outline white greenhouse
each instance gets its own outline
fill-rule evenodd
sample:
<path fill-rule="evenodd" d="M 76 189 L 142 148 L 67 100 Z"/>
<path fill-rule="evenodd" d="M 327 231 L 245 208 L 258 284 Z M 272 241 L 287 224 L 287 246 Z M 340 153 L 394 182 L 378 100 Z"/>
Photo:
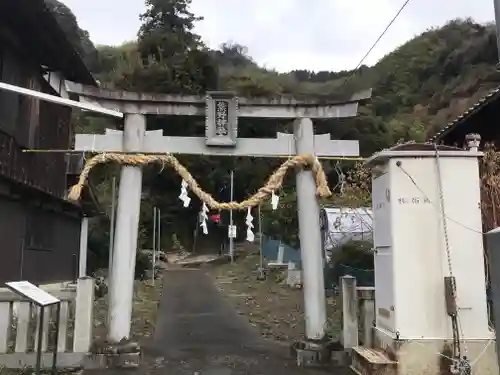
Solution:
<path fill-rule="evenodd" d="M 324 250 L 330 250 L 349 241 L 354 240 L 372 241 L 373 235 L 373 223 L 372 208 L 366 208 L 329 207 L 325 207 L 321 209 L 320 215 L 322 227 L 323 245 Z"/>

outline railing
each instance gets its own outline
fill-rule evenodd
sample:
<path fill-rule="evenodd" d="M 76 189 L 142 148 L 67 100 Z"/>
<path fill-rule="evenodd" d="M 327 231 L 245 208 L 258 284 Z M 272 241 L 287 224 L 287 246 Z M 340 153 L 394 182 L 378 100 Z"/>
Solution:
<path fill-rule="evenodd" d="M 61 154 L 43 153 L 25 153 L 13 137 L 0 129 L 0 175 L 23 185 L 40 190 L 57 197 L 63 197 L 66 191 L 66 161 L 65 156 Z"/>
<path fill-rule="evenodd" d="M 23 149 L 66 149 L 70 147 L 71 124 L 71 107 L 38 99 L 27 95 L 1 91 L 0 96 L 0 175 L 16 182 L 42 191 L 62 199 L 67 191 L 65 178 L 66 164 L 65 155 L 60 153 L 25 153 Z M 10 74 L 17 75 L 18 83 L 22 83 L 25 87 L 47 94 L 57 94 L 48 82 L 40 76 L 39 72 L 29 69 L 24 71 L 24 63 L 15 56 L 11 56 Z"/>
<path fill-rule="evenodd" d="M 94 290 L 94 280 L 90 278 L 82 278 L 77 281 L 76 287 L 69 287 L 55 291 L 51 288 L 46 290 L 61 300 L 57 348 L 57 366 L 66 368 L 73 367 L 79 367 L 89 352 L 92 338 Z M 39 315 L 39 308 L 24 298 L 6 290 L 0 292 L 0 367 L 17 368 L 34 367 L 36 360 L 36 345 L 38 341 Z M 41 361 L 42 367 L 51 368 L 56 329 L 55 322 L 56 307 L 48 307 L 43 319 L 42 354 Z"/>
<path fill-rule="evenodd" d="M 358 346 L 362 343 L 366 347 L 373 347 L 373 331 L 375 316 L 375 287 L 357 287 L 356 280 L 353 276 L 342 276 L 341 281 L 342 311 L 342 331 L 341 340 L 345 350 Z"/>

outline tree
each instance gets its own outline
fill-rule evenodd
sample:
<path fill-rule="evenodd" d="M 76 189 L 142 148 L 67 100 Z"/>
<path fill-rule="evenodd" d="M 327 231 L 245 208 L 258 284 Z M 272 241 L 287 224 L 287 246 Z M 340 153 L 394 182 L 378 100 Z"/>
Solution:
<path fill-rule="evenodd" d="M 240 44 L 231 42 L 226 42 L 221 45 L 219 50 L 214 52 L 217 59 L 218 64 L 222 66 L 242 67 L 257 66 L 252 59 L 248 54 L 248 48 Z"/>
<path fill-rule="evenodd" d="M 143 23 L 139 31 L 139 42 L 140 50 L 144 57 L 154 56 L 159 59 L 163 58 L 165 54 L 169 56 L 177 54 L 183 54 L 187 51 L 201 46 L 200 37 L 192 31 L 194 28 L 194 22 L 202 20 L 202 17 L 197 17 L 188 10 L 192 0 L 146 0 L 147 11 L 140 16 Z"/>
<path fill-rule="evenodd" d="M 45 0 L 46 7 L 51 11 L 58 22 L 61 29 L 65 32 L 68 39 L 75 49 L 84 60 L 88 67 L 92 69 L 96 61 L 97 56 L 97 52 L 94 45 L 90 39 L 87 31 L 83 30 L 79 27 L 75 16 L 71 10 L 68 7 L 57 0 Z"/>
<path fill-rule="evenodd" d="M 193 94 L 200 94 L 209 89 L 216 89 L 218 80 L 217 68 L 210 52 L 200 41 L 200 36 L 193 32 L 194 23 L 202 18 L 195 16 L 188 10 L 191 0 L 146 0 L 147 11 L 140 16 L 143 23 L 139 31 L 137 44 L 138 60 L 132 60 L 130 64 L 126 65 L 127 69 L 120 72 L 120 76 L 116 80 L 116 86 L 123 89 L 150 92 Z"/>

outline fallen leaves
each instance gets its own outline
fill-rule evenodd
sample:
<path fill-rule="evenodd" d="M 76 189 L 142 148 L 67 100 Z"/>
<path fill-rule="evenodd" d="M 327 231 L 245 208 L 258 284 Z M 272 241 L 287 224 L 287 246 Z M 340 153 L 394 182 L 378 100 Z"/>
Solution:
<path fill-rule="evenodd" d="M 161 297 L 162 283 L 162 278 L 155 280 L 154 284 L 149 280 L 136 280 L 134 286 L 134 295 L 132 315 L 131 338 L 136 341 L 141 341 L 151 336 L 154 331 L 159 302 Z M 106 295 L 101 298 L 97 299 L 94 304 L 94 338 L 98 340 L 106 337 L 107 327 L 108 295 Z"/>
<path fill-rule="evenodd" d="M 241 315 L 246 316 L 252 326 L 260 330 L 262 336 L 276 340 L 290 342 L 302 338 L 304 333 L 304 323 L 303 294 L 302 290 L 290 288 L 282 283 L 283 275 L 279 272 L 269 275 L 267 279 L 262 281 L 258 280 L 256 271 L 258 267 L 259 259 L 257 255 L 250 255 L 242 257 L 232 264 L 226 264 L 216 267 L 213 271 L 216 284 L 219 289 L 235 307 Z M 334 336 L 338 336 L 340 324 L 340 312 L 337 306 L 337 298 L 327 297 L 328 332 Z"/>

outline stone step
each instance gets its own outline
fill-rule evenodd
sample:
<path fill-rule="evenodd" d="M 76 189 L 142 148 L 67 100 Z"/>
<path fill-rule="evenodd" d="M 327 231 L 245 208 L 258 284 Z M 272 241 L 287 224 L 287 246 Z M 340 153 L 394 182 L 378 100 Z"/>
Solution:
<path fill-rule="evenodd" d="M 350 368 L 351 372 L 357 375 L 397 375 L 397 368 L 398 362 L 388 358 L 384 352 L 380 350 L 359 346 L 353 348 L 351 354 L 351 364 Z"/>

